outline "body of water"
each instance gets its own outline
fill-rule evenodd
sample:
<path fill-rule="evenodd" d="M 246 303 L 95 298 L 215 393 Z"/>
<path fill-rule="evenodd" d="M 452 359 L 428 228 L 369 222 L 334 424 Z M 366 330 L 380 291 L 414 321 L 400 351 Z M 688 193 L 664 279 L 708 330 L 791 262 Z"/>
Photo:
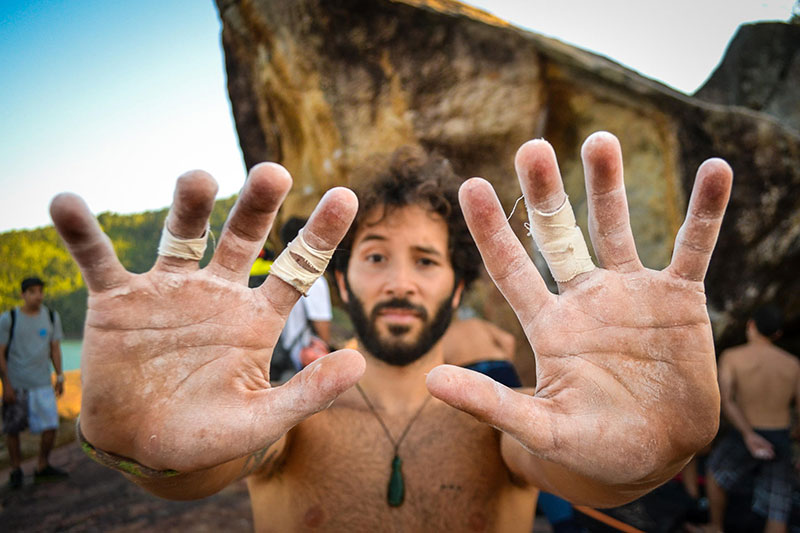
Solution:
<path fill-rule="evenodd" d="M 62 358 L 62 364 L 63 370 L 75 370 L 80 368 L 80 359 L 82 343 L 82 340 L 62 340 L 61 344 Z"/>

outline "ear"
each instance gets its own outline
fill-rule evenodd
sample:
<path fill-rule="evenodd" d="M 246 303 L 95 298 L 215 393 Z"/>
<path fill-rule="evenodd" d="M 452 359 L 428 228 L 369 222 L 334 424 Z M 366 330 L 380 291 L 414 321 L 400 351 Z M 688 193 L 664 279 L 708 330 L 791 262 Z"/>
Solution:
<path fill-rule="evenodd" d="M 453 292 L 452 304 L 453 310 L 459 306 L 464 287 L 464 281 L 460 280 L 456 286 Z"/>
<path fill-rule="evenodd" d="M 334 273 L 336 283 L 340 298 L 344 303 L 349 304 L 348 293 L 346 287 L 345 275 L 342 271 L 336 270 Z"/>

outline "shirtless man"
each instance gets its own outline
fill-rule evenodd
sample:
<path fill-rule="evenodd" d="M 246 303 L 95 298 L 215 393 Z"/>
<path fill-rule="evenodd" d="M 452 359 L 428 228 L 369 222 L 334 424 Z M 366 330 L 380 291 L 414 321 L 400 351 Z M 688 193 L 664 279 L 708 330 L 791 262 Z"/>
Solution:
<path fill-rule="evenodd" d="M 757 311 L 746 326 L 747 344 L 724 351 L 721 355 L 719 377 L 723 412 L 736 429 L 727 434 L 713 451 L 710 458 L 708 484 L 712 526 L 716 532 L 723 530 L 727 491 L 739 483 L 746 475 L 755 474 L 753 509 L 759 514 L 767 517 L 766 531 L 771 533 L 786 532 L 791 509 L 791 481 L 792 471 L 790 441 L 791 403 L 800 399 L 800 363 L 794 356 L 772 344 L 781 334 L 782 320 L 779 309 L 766 307 Z"/>
<path fill-rule="evenodd" d="M 448 209 L 458 211 L 444 193 L 427 205 L 419 196 L 394 196 L 391 207 L 362 198 L 363 210 L 350 190 L 336 187 L 322 198 L 302 234 L 309 248 L 289 248 L 284 261 L 307 272 L 321 272 L 325 250 L 334 250 L 356 215 L 346 267 L 337 260 L 337 282 L 351 310 L 361 309 L 369 336 L 361 336 L 359 351 L 344 349 L 318 359 L 282 386 L 272 387 L 269 381 L 270 355 L 287 315 L 308 282 L 304 272 L 279 278 L 275 270 L 259 289 L 247 289 L 247 273 L 292 179 L 278 164 L 254 166 L 208 266 L 199 271 L 197 238 L 204 234 L 217 186 L 209 175 L 196 171 L 179 178 L 158 261 L 150 272 L 136 276 L 124 270 L 91 213 L 78 196 L 61 194 L 50 205 L 54 223 L 83 272 L 90 292 L 82 358 L 83 400 L 80 424 L 86 448 L 100 460 L 128 472 L 129 479 L 163 497 L 185 499 L 212 495 L 236 479 L 247 477 L 257 531 L 329 530 L 384 531 L 530 531 L 536 487 L 588 505 L 611 506 L 633 500 L 672 477 L 718 430 L 719 402 L 712 336 L 702 283 L 729 194 L 733 173 L 723 160 L 709 160 L 701 166 L 671 265 L 661 272 L 644 269 L 637 256 L 629 223 L 619 143 L 610 133 L 591 135 L 582 149 L 590 203 L 590 232 L 600 267 L 582 256 L 573 222 L 556 228 L 569 243 L 563 247 L 544 225 L 570 215 L 553 148 L 543 140 L 530 141 L 517 152 L 516 165 L 540 247 L 545 249 L 560 282 L 558 295 L 550 293 L 523 246 L 516 238 L 489 183 L 473 178 L 459 188 L 460 206 L 490 275 L 517 313 L 537 357 L 538 389 L 527 394 L 501 386 L 484 375 L 443 363 L 441 345 L 430 331 L 438 313 L 456 306 L 464 283 L 452 262 L 458 246 Z M 426 179 L 445 170 L 436 162 L 394 175 L 396 181 Z"/>

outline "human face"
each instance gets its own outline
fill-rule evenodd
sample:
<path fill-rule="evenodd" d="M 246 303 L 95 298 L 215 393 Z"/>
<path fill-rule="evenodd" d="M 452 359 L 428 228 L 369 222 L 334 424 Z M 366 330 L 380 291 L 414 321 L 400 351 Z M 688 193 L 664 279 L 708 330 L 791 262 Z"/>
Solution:
<path fill-rule="evenodd" d="M 455 278 L 448 251 L 448 230 L 444 219 L 419 206 L 408 206 L 395 209 L 380 221 L 383 212 L 380 208 L 369 214 L 354 237 L 345 281 L 341 273 L 337 273 L 337 282 L 362 344 L 371 355 L 393 365 L 406 365 L 424 355 L 434 346 L 446 329 L 452 313 L 460 298 L 462 283 L 455 287 Z"/>
<path fill-rule="evenodd" d="M 43 300 L 43 287 L 38 285 L 28 286 L 28 288 L 22 292 L 22 298 L 24 302 L 24 307 L 29 310 L 37 310 L 41 307 Z"/>

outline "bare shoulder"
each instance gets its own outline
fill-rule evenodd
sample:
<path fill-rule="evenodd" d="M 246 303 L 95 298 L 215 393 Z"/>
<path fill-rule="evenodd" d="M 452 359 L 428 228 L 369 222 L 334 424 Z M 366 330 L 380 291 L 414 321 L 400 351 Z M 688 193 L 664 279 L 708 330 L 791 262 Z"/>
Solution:
<path fill-rule="evenodd" d="M 740 364 L 743 359 L 747 357 L 748 351 L 746 344 L 741 346 L 737 346 L 724 350 L 719 357 L 719 367 L 722 369 L 726 367 L 734 367 Z"/>

